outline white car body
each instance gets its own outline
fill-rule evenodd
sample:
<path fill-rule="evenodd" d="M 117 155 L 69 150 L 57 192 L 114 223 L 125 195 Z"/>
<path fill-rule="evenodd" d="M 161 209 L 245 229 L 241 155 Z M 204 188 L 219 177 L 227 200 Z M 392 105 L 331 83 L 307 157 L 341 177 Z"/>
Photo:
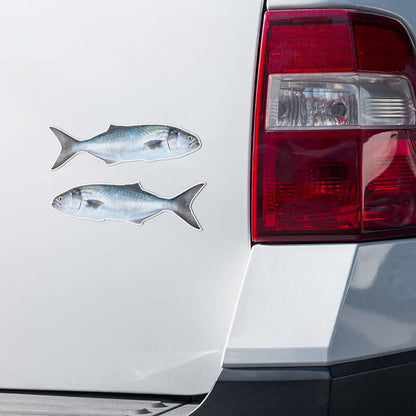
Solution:
<path fill-rule="evenodd" d="M 1 30 L 2 45 L 3 137 L 0 154 L 2 199 L 0 224 L 2 261 L 0 311 L 1 318 L 0 385 L 9 388 L 185 394 L 207 393 L 219 373 L 224 345 L 250 252 L 248 188 L 251 114 L 261 2 L 230 2 L 219 7 L 215 2 L 82 1 L 1 2 L 0 12 L 4 19 Z M 131 184 L 139 181 L 145 189 L 170 198 L 198 183 L 208 183 L 194 202 L 193 209 L 204 230 L 197 232 L 172 213 L 163 213 L 140 226 L 112 221 L 99 222 L 66 217 L 51 208 L 52 197 L 77 185 L 95 183 Z M 150 123 L 176 125 L 196 133 L 202 140 L 202 149 L 188 156 L 167 161 L 122 163 L 111 167 L 87 154 L 81 154 L 53 173 L 50 169 L 59 152 L 59 143 L 47 127 L 56 126 L 82 140 L 105 131 L 110 124 L 129 125 Z"/>
<path fill-rule="evenodd" d="M 0 209 L 0 248 L 2 255 L 0 306 L 0 387 L 11 389 L 56 390 L 192 395 L 209 393 L 223 367 L 316 366 L 416 349 L 416 320 L 412 308 L 415 303 L 416 238 L 364 244 L 250 245 L 250 171 L 252 120 L 258 45 L 264 9 L 378 7 L 400 15 L 416 28 L 416 8 L 410 1 L 346 1 L 232 0 L 225 2 L 196 0 L 154 1 L 43 0 L 39 2 L 3 0 L 0 5 L 2 15 L 0 80 L 2 93 L 3 137 L 0 147 L 0 171 L 2 198 Z M 163 213 L 140 226 L 112 221 L 99 222 L 65 217 L 51 208 L 52 197 L 76 185 L 95 183 L 129 184 L 139 181 L 145 189 L 170 198 L 198 183 L 208 183 L 194 201 L 193 209 L 204 230 L 197 232 L 171 213 Z M 148 123 L 176 125 L 200 136 L 203 148 L 188 156 L 167 161 L 122 163 L 111 167 L 87 154 L 78 156 L 56 171 L 49 170 L 59 152 L 59 143 L 47 127 L 55 126 L 81 139 L 105 132 L 110 124 L 129 125 Z"/>

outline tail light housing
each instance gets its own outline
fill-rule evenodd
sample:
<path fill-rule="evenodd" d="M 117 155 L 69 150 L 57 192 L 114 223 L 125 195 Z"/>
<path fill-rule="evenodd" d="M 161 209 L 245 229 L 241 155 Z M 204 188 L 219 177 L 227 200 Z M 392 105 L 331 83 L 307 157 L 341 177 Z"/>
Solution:
<path fill-rule="evenodd" d="M 388 16 L 347 10 L 267 11 L 264 22 L 257 86 L 253 148 L 252 183 L 252 238 L 255 242 L 363 241 L 410 236 L 416 235 L 416 126 L 415 93 L 416 79 L 414 45 L 406 27 L 395 19 Z"/>

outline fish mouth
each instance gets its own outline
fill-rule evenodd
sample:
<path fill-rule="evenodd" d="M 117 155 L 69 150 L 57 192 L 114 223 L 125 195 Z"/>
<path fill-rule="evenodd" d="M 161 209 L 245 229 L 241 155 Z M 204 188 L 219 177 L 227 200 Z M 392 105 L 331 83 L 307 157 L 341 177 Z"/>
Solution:
<path fill-rule="evenodd" d="M 61 205 L 58 201 L 54 200 L 53 200 L 52 204 L 51 204 L 53 208 L 58 209 L 59 209 Z"/>
<path fill-rule="evenodd" d="M 201 143 L 199 139 L 195 138 L 189 145 L 190 148 L 193 149 L 197 149 L 201 147 Z"/>

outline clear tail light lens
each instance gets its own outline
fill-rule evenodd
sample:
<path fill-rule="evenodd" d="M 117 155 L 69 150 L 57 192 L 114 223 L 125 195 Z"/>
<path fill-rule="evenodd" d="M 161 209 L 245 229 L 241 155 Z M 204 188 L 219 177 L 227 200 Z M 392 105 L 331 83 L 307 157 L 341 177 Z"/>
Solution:
<path fill-rule="evenodd" d="M 372 75 L 356 74 L 315 74 L 308 76 L 303 75 L 291 76 L 274 74 L 269 76 L 268 83 L 269 87 L 268 92 L 266 112 L 266 130 L 277 130 L 283 128 L 312 128 L 333 127 L 384 126 L 406 126 L 415 124 L 415 105 L 411 85 L 407 78 L 403 77 L 377 74 Z"/>
<path fill-rule="evenodd" d="M 389 17 L 346 10 L 299 10 L 267 12 L 264 25 L 257 90 L 252 175 L 252 238 L 254 242 L 317 241 L 349 241 L 372 240 L 416 235 L 416 160 L 415 65 L 413 45 L 405 27 L 398 21 Z"/>

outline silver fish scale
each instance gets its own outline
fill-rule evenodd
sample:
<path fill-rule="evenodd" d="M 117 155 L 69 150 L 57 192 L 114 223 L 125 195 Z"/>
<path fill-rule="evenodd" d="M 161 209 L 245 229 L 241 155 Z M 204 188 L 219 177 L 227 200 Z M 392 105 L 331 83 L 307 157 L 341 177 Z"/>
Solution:
<path fill-rule="evenodd" d="M 172 204 L 171 200 L 158 197 L 145 191 L 137 190 L 125 186 L 109 185 L 86 185 L 78 188 L 81 192 L 82 203 L 78 215 L 99 219 L 115 219 L 132 220 L 145 217 L 149 215 L 153 215 L 165 209 L 169 209 Z M 90 207 L 87 201 L 98 201 L 103 204 L 98 208 Z"/>
<path fill-rule="evenodd" d="M 120 139 L 130 140 L 137 146 L 138 139 L 142 143 L 153 140 L 166 140 L 169 132 L 170 127 L 164 126 L 133 126 L 131 127 L 126 127 L 103 133 L 83 142 L 84 143 L 91 143 L 92 140 L 101 145 L 105 142 L 110 141 L 120 142 Z"/>
<path fill-rule="evenodd" d="M 143 190 L 135 190 L 123 185 L 87 185 L 79 187 L 83 199 L 97 199 L 106 202 L 110 202 L 117 198 L 118 202 L 120 199 L 138 202 L 159 202 L 166 201 L 166 199 L 158 197 Z"/>
<path fill-rule="evenodd" d="M 3 416 L 11 415 L 50 416 L 124 416 L 146 414 L 150 416 L 157 416 L 163 414 L 168 414 L 172 411 L 176 415 L 180 415 L 184 416 L 190 413 L 197 405 L 188 405 L 182 402 L 163 401 L 157 400 L 128 399 L 109 397 L 84 397 L 36 394 L 24 394 L 0 393 L 0 414 Z"/>
<path fill-rule="evenodd" d="M 117 160 L 141 158 L 146 159 L 151 159 L 155 157 L 167 157 L 170 153 L 167 143 L 167 139 L 169 131 L 169 127 L 163 126 L 133 126 L 113 130 L 99 135 L 87 140 L 79 142 L 78 146 L 80 151 L 85 151 L 97 156 Z M 161 141 L 161 145 L 159 149 L 155 151 L 148 148 L 145 143 Z"/>

